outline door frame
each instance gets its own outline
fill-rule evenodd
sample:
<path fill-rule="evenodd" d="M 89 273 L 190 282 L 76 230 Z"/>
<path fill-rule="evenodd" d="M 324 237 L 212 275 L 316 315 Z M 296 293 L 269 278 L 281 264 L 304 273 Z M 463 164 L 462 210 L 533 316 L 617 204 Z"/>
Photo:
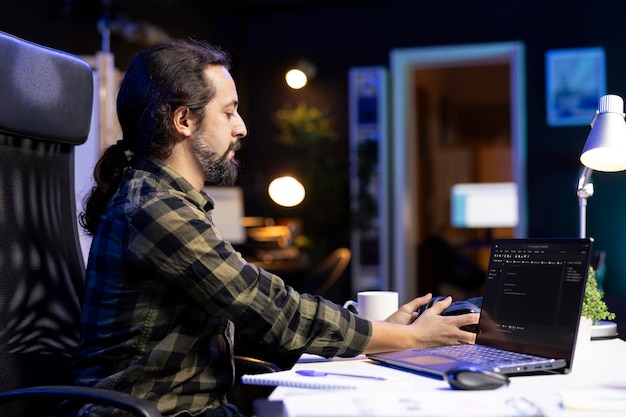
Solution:
<path fill-rule="evenodd" d="M 381 242 L 382 259 L 387 260 L 388 265 L 383 265 L 390 288 L 400 293 L 401 301 L 408 301 L 422 292 L 418 287 L 417 266 L 418 225 L 417 212 L 417 170 L 414 162 L 417 154 L 417 129 L 416 114 L 417 100 L 415 96 L 415 71 L 421 69 L 432 69 L 459 66 L 498 64 L 508 64 L 510 69 L 511 149 L 513 179 L 518 188 L 519 223 L 515 230 L 515 237 L 525 237 L 527 233 L 526 186 L 526 111 L 525 48 L 523 42 L 502 42 L 494 43 L 393 49 L 390 54 L 391 68 L 391 111 L 392 131 L 391 140 L 384 143 L 381 150 L 382 179 L 385 189 L 381 204 L 387 235 Z"/>

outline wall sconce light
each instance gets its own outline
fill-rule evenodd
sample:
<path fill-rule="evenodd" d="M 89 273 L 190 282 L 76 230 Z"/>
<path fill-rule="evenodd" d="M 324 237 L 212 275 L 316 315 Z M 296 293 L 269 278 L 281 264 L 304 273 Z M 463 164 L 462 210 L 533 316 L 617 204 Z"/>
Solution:
<path fill-rule="evenodd" d="M 314 64 L 304 59 L 302 59 L 296 64 L 294 68 L 289 69 L 285 75 L 286 84 L 293 89 L 300 89 L 307 85 L 308 81 L 313 78 L 316 74 L 317 70 Z"/>
<path fill-rule="evenodd" d="M 286 207 L 293 207 L 298 205 L 304 200 L 305 192 L 304 186 L 296 179 L 290 176 L 282 176 L 271 181 L 268 188 L 268 193 L 271 199 L 278 205 Z"/>

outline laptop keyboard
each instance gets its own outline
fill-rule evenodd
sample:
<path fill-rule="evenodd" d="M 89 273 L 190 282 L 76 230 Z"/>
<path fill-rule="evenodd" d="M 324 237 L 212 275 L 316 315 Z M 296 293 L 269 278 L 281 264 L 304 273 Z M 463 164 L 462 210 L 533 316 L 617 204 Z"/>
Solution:
<path fill-rule="evenodd" d="M 482 345 L 455 345 L 451 346 L 445 346 L 429 348 L 430 352 L 438 355 L 450 357 L 462 360 L 484 366 L 505 365 L 521 364 L 538 361 L 544 361 L 545 359 L 536 356 L 502 350 Z"/>

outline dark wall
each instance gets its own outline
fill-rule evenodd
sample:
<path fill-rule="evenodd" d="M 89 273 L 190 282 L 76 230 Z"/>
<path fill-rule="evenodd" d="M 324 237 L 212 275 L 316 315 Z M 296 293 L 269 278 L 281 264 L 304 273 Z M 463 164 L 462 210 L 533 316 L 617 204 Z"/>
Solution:
<path fill-rule="evenodd" d="M 626 61 L 623 50 L 626 45 L 626 35 L 621 30 L 621 17 L 626 10 L 626 3 L 610 1 L 610 14 L 581 2 L 469 2 L 458 0 L 437 2 L 409 1 L 374 2 L 359 6 L 331 6 L 253 16 L 243 19 L 234 16 L 224 27 L 239 27 L 246 64 L 238 75 L 246 80 L 247 116 L 251 130 L 249 147 L 257 155 L 269 145 L 266 136 L 271 130 L 269 123 L 273 111 L 285 101 L 298 99 L 284 88 L 281 76 L 286 64 L 304 56 L 319 65 L 319 73 L 310 88 L 325 92 L 318 99 L 335 110 L 347 139 L 346 109 L 347 71 L 351 66 L 388 65 L 391 48 L 523 40 L 526 47 L 527 109 L 527 168 L 529 236 L 577 236 L 579 232 L 576 187 L 581 167 L 578 158 L 589 130 L 589 126 L 551 127 L 546 123 L 545 52 L 552 49 L 593 46 L 604 46 L 607 58 L 607 88 L 610 93 L 626 96 Z M 596 249 L 607 250 L 606 292 L 626 294 L 626 264 L 622 252 L 626 244 L 626 221 L 620 213 L 626 210 L 626 173 L 607 174 L 597 173 L 593 175 L 596 192 L 588 204 L 588 234 L 596 239 Z M 255 161 L 247 161 L 251 165 L 262 167 Z"/>
<path fill-rule="evenodd" d="M 626 2 L 610 0 L 597 7 L 582 1 L 499 1 L 469 2 L 465 0 L 415 1 L 302 1 L 284 2 L 284 7 L 262 6 L 263 2 L 247 2 L 256 5 L 249 9 L 209 5 L 210 1 L 171 1 L 143 0 L 133 2 L 133 17 L 142 18 L 162 27 L 173 36 L 197 35 L 222 45 L 234 55 L 233 73 L 239 86 L 242 114 L 248 125 L 249 135 L 241 155 L 244 170 L 240 180 L 246 191 L 248 215 L 298 215 L 297 211 L 276 211 L 265 196 L 265 188 L 273 173 L 278 172 L 290 156 L 272 141 L 277 132 L 272 120 L 276 111 L 286 103 L 307 102 L 330 110 L 345 141 L 337 150 L 337 157 L 347 162 L 347 71 L 352 66 L 389 65 L 389 53 L 392 48 L 507 41 L 523 41 L 526 47 L 527 155 L 529 236 L 578 236 L 578 203 L 575 191 L 580 168 L 578 159 L 590 127 L 549 127 L 546 122 L 544 53 L 551 49 L 593 46 L 604 46 L 607 58 L 607 86 L 610 93 L 626 96 L 626 58 L 624 53 L 626 38 L 623 28 Z M 4 6 L 0 18 L 0 29 L 39 43 L 81 54 L 93 53 L 99 49 L 99 37 L 95 25 L 100 11 L 95 2 L 55 2 L 25 0 Z M 607 174 L 595 173 L 594 178 L 596 193 L 588 202 L 588 234 L 596 238 L 596 248 L 607 250 L 606 292 L 626 294 L 626 257 L 621 256 L 625 246 L 626 221 L 621 214 L 626 211 L 626 173 Z M 285 69 L 303 56 L 317 65 L 318 74 L 306 90 L 289 92 L 282 79 Z M 112 49 L 121 68 L 139 46 L 114 37 Z M 347 245 L 348 237 L 343 233 L 337 240 Z M 70 5 L 59 13 L 59 4 Z M 345 222 L 350 222 L 346 211 Z"/>

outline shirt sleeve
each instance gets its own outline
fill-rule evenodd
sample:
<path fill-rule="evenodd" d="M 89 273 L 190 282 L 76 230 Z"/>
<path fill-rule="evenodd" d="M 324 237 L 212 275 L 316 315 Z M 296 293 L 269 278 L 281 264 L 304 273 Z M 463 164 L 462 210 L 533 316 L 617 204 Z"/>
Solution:
<path fill-rule="evenodd" d="M 183 292 L 202 309 L 213 316 L 227 318 L 248 333 L 256 333 L 262 342 L 280 350 L 301 350 L 326 356 L 354 356 L 363 352 L 371 337 L 371 323 L 351 313 L 342 307 L 320 297 L 297 293 L 277 276 L 246 262 L 232 247 L 229 243 L 222 240 L 209 215 L 203 210 L 183 198 L 175 195 L 148 200 L 134 214 L 130 220 L 129 251 L 134 263 L 140 268 L 146 268 L 152 271 L 154 276 L 169 282 Z"/>

